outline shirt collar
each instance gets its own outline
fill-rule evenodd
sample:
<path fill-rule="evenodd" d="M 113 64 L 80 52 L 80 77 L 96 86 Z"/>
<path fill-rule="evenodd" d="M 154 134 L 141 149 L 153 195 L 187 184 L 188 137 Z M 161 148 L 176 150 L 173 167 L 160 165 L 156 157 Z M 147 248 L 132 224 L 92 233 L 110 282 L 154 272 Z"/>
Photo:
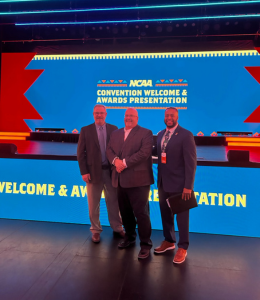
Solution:
<path fill-rule="evenodd" d="M 128 129 L 128 131 L 124 126 L 124 132 L 130 132 L 133 128 Z"/>
<path fill-rule="evenodd" d="M 96 129 L 100 129 L 100 127 L 104 127 L 103 128 L 107 125 L 106 124 L 105 122 L 102 126 L 95 123 Z"/>

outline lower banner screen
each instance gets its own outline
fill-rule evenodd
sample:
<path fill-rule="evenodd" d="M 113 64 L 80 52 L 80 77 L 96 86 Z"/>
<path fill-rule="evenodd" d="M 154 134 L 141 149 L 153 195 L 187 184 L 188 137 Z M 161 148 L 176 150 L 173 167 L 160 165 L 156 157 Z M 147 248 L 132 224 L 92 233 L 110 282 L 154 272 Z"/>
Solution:
<path fill-rule="evenodd" d="M 85 224 L 90 224 L 86 191 L 86 186 L 82 180 L 79 172 L 78 163 L 74 161 L 64 161 L 21 159 L 3 159 L 0 162 L 0 218 L 32 220 Z M 260 221 L 259 217 L 260 203 L 256 194 L 256 188 L 259 184 L 259 169 L 254 168 L 208 167 L 198 166 L 197 169 L 194 189 L 199 206 L 190 211 L 190 232 L 260 237 Z M 150 190 L 150 214 L 153 229 L 162 229 L 157 184 L 153 184 Z M 101 225 L 109 225 L 104 197 L 102 196 L 100 210 Z M 157 178 L 157 165 L 153 165 L 155 182 Z"/>

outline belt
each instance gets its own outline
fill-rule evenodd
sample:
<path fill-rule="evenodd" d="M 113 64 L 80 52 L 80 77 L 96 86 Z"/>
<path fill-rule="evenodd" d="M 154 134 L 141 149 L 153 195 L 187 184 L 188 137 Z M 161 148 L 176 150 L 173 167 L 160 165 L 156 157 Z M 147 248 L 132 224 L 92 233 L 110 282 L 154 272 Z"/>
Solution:
<path fill-rule="evenodd" d="M 110 167 L 109 165 L 102 165 L 102 170 L 106 170 L 111 168 Z"/>

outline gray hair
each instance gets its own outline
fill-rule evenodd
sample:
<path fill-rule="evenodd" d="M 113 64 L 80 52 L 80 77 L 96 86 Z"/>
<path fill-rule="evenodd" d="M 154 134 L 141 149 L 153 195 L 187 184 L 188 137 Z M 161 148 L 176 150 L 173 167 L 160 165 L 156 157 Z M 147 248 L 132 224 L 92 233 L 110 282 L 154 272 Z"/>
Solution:
<path fill-rule="evenodd" d="M 100 104 L 96 104 L 93 109 L 93 111 L 94 111 L 96 107 L 101 107 L 105 109 L 106 112 L 106 107 L 104 105 Z"/>

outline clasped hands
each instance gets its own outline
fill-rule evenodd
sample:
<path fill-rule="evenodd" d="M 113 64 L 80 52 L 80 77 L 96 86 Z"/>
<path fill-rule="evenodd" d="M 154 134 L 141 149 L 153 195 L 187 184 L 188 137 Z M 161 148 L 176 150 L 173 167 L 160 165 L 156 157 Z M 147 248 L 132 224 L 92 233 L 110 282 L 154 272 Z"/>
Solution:
<path fill-rule="evenodd" d="M 126 168 L 126 166 L 123 161 L 123 160 L 118 159 L 120 158 L 116 158 L 114 164 L 116 168 L 116 170 L 119 174 L 120 173 Z"/>

